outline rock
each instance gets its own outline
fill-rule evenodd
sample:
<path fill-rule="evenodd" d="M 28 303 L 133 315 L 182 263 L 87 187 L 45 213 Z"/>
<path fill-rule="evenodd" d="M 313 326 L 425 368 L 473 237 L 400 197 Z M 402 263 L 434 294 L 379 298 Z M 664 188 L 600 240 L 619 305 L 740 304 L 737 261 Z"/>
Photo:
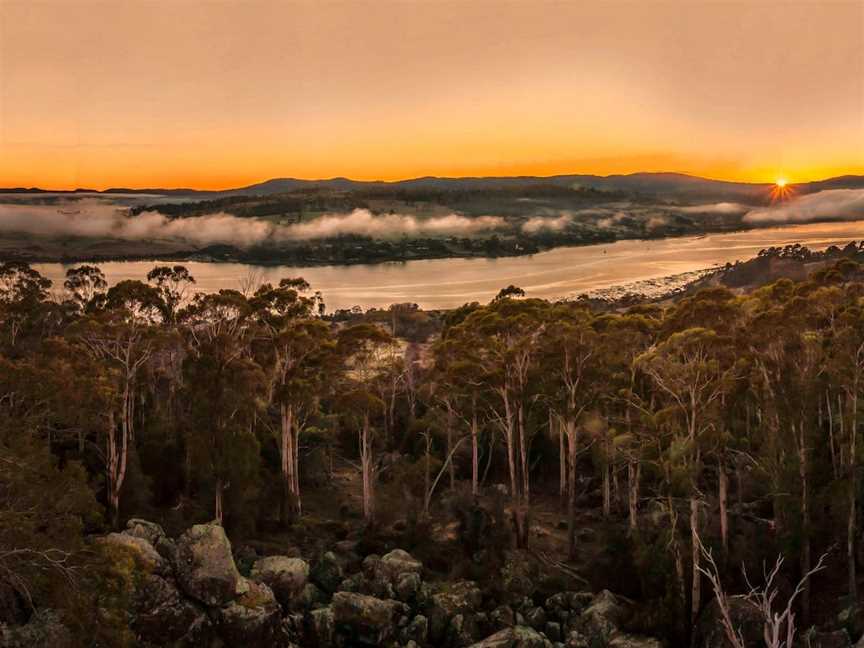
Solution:
<path fill-rule="evenodd" d="M 538 631 L 542 631 L 546 624 L 547 620 L 547 616 L 545 610 L 541 607 L 537 606 L 527 610 L 524 614 L 526 624 Z"/>
<path fill-rule="evenodd" d="M 401 549 L 396 549 L 382 556 L 374 566 L 374 571 L 376 579 L 394 584 L 398 576 L 405 573 L 412 573 L 418 576 L 422 573 L 423 567 L 422 563 L 414 558 L 407 552 Z"/>
<path fill-rule="evenodd" d="M 327 601 L 327 595 L 318 587 L 311 583 L 307 583 L 304 587 L 298 598 L 296 599 L 294 604 L 296 608 L 306 610 L 320 607 Z"/>
<path fill-rule="evenodd" d="M 511 607 L 507 605 L 502 605 L 495 608 L 490 614 L 490 621 L 495 630 L 499 630 L 511 627 L 515 625 L 515 616 Z"/>
<path fill-rule="evenodd" d="M 654 638 L 629 635 L 618 633 L 607 643 L 607 648 L 663 648 L 664 644 L 659 640 Z"/>
<path fill-rule="evenodd" d="M 374 554 L 369 554 L 362 560 L 361 567 L 363 572 L 367 578 L 372 579 L 375 577 L 377 566 L 381 559 L 380 555 Z"/>
<path fill-rule="evenodd" d="M 321 648 L 329 648 L 334 645 L 335 629 L 335 625 L 333 612 L 330 607 L 323 607 L 309 613 L 307 627 L 307 637 L 309 645 Z"/>
<path fill-rule="evenodd" d="M 804 644 L 810 648 L 851 648 L 852 644 L 846 629 L 841 629 L 836 631 L 826 632 L 822 632 L 814 631 L 806 633 L 803 638 Z"/>
<path fill-rule="evenodd" d="M 470 614 L 457 614 L 451 620 L 447 629 L 445 645 L 454 648 L 463 648 L 471 645 L 477 640 L 480 635 L 478 625 L 474 615 Z"/>
<path fill-rule="evenodd" d="M 366 579 L 362 573 L 356 573 L 344 579 L 340 584 L 337 591 L 344 591 L 358 593 L 371 593 Z"/>
<path fill-rule="evenodd" d="M 331 594 L 337 591 L 344 577 L 343 569 L 335 554 L 331 552 L 325 552 L 312 568 L 310 575 L 312 581 L 327 593 Z"/>
<path fill-rule="evenodd" d="M 515 626 L 515 627 L 504 629 L 472 645 L 471 648 L 552 648 L 552 643 L 541 634 L 530 628 L 522 626 Z"/>
<path fill-rule="evenodd" d="M 414 641 L 422 645 L 427 644 L 429 627 L 428 619 L 422 615 L 416 615 L 410 622 L 406 628 L 402 631 L 403 641 Z"/>
<path fill-rule="evenodd" d="M 138 564 L 144 571 L 164 575 L 170 575 L 172 571 L 170 563 L 157 552 L 149 540 L 124 533 L 111 533 L 106 536 L 98 539 L 99 543 L 122 547 L 133 554 Z"/>
<path fill-rule="evenodd" d="M 590 605 L 582 614 L 580 618 L 580 624 L 584 632 L 594 641 L 598 641 L 604 644 L 610 640 L 625 617 L 625 610 L 622 604 L 616 596 L 607 590 L 603 590 L 594 597 Z"/>
<path fill-rule="evenodd" d="M 501 583 L 504 590 L 510 598 L 510 602 L 532 594 L 535 588 L 534 581 L 536 574 L 535 564 L 532 558 L 524 552 L 516 551 L 509 551 L 506 556 L 505 563 L 501 570 Z"/>
<path fill-rule="evenodd" d="M 761 640 L 763 632 L 763 620 L 758 610 L 741 596 L 732 596 L 728 598 L 731 619 L 736 628 L 740 631 L 746 645 L 757 643 Z M 715 599 L 710 602 L 698 617 L 696 628 L 696 645 L 702 648 L 726 648 L 727 644 L 720 609 Z"/>
<path fill-rule="evenodd" d="M 482 594 L 476 583 L 472 581 L 457 581 L 446 585 L 444 590 L 432 595 L 429 607 L 430 638 L 433 643 L 442 641 L 450 620 L 456 615 L 470 613 L 478 610 L 482 603 Z"/>
<path fill-rule="evenodd" d="M 0 624 L 0 645 L 4 648 L 72 648 L 77 645 L 74 641 L 70 631 L 62 622 L 58 614 L 52 610 L 44 609 L 34 613 L 26 625 L 18 626 L 8 626 Z"/>
<path fill-rule="evenodd" d="M 174 583 L 158 575 L 150 574 L 141 578 L 133 596 L 133 611 L 131 627 L 141 640 L 156 645 L 181 645 L 192 646 L 205 644 L 207 638 L 212 637 L 212 625 L 204 609 L 182 597 Z"/>
<path fill-rule="evenodd" d="M 290 558 L 282 556 L 270 556 L 255 561 L 250 572 L 251 579 L 265 584 L 272 590 L 278 601 L 286 611 L 292 609 L 307 583 L 310 571 L 308 563 L 300 558 Z"/>
<path fill-rule="evenodd" d="M 345 626 L 354 634 L 352 638 L 355 642 L 364 641 L 373 645 L 378 645 L 393 636 L 396 622 L 402 611 L 402 606 L 394 601 L 380 599 L 370 596 L 348 592 L 337 592 L 333 595 L 331 606 L 336 627 Z"/>
<path fill-rule="evenodd" d="M 164 531 L 160 525 L 149 521 L 137 518 L 132 518 L 127 521 L 126 528 L 122 533 L 145 540 L 155 547 L 159 540 L 166 537 Z"/>
<path fill-rule="evenodd" d="M 563 637 L 560 623 L 554 622 L 547 622 L 544 629 L 544 633 L 548 639 L 554 642 L 560 642 Z"/>
<path fill-rule="evenodd" d="M 220 636 L 228 646 L 243 646 L 247 648 L 266 648 L 288 645 L 288 637 L 282 626 L 281 610 L 272 591 L 266 584 L 246 580 L 246 591 L 232 602 L 217 611 L 217 625 Z"/>
<path fill-rule="evenodd" d="M 186 594 L 211 607 L 217 607 L 227 604 L 246 591 L 247 583 L 241 577 L 234 563 L 229 542 L 222 527 L 213 523 L 193 526 L 179 538 L 177 550 L 177 576 L 179 585 Z"/>
<path fill-rule="evenodd" d="M 421 580 L 419 574 L 412 572 L 405 572 L 398 575 L 394 588 L 397 599 L 403 602 L 408 602 L 414 599 L 421 586 Z"/>

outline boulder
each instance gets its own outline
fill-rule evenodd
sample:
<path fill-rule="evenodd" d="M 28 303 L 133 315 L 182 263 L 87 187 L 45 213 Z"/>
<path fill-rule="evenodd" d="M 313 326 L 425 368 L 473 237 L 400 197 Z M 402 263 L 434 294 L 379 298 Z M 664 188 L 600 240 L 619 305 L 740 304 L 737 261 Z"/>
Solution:
<path fill-rule="evenodd" d="M 499 630 L 511 627 L 515 625 L 515 614 L 511 607 L 507 605 L 501 605 L 492 610 L 489 616 L 492 626 L 495 630 Z"/>
<path fill-rule="evenodd" d="M 504 591 L 509 597 L 509 602 L 531 595 L 535 588 L 534 580 L 537 574 L 536 566 L 531 556 L 521 551 L 511 551 L 507 553 L 504 565 L 501 570 L 501 584 Z"/>
<path fill-rule="evenodd" d="M 167 560 L 159 554 L 149 540 L 124 533 L 111 533 L 97 540 L 103 544 L 122 547 L 132 553 L 140 567 L 146 572 L 164 575 L 170 575 L 172 571 L 171 566 Z"/>
<path fill-rule="evenodd" d="M 416 615 L 402 631 L 403 642 L 414 641 L 421 645 L 425 645 L 428 639 L 428 619 L 422 615 Z"/>
<path fill-rule="evenodd" d="M 731 619 L 737 630 L 739 630 L 746 644 L 757 643 L 762 639 L 764 621 L 758 609 L 750 603 L 742 596 L 732 596 L 728 598 Z M 727 642 L 721 612 L 715 598 L 704 609 L 697 620 L 695 645 L 701 648 L 726 648 Z"/>
<path fill-rule="evenodd" d="M 173 582 L 155 574 L 148 574 L 140 579 L 133 595 L 131 627 L 142 642 L 159 645 L 195 646 L 205 644 L 208 637 L 212 636 L 212 625 L 204 609 L 183 597 Z"/>
<path fill-rule="evenodd" d="M 401 549 L 395 549 L 380 558 L 374 565 L 375 578 L 395 585 L 396 579 L 402 574 L 408 573 L 415 574 L 419 577 L 422 573 L 423 567 L 422 563 L 414 558 L 407 552 Z"/>
<path fill-rule="evenodd" d="M 412 572 L 403 572 L 398 576 L 394 585 L 395 594 L 397 599 L 403 602 L 408 602 L 414 599 L 421 586 L 421 580 L 419 574 Z"/>
<path fill-rule="evenodd" d="M 178 539 L 176 568 L 178 582 L 182 590 L 188 595 L 210 607 L 224 606 L 248 590 L 248 584 L 240 575 L 233 560 L 230 544 L 221 525 L 212 523 L 193 526 Z"/>
<path fill-rule="evenodd" d="M 245 581 L 245 592 L 227 605 L 217 610 L 216 615 L 219 634 L 228 646 L 243 646 L 247 648 L 265 648 L 285 646 L 289 644 L 287 632 L 282 626 L 282 618 L 281 611 L 272 590 L 265 584 L 253 581 Z"/>
<path fill-rule="evenodd" d="M 62 622 L 58 614 L 51 610 L 40 610 L 33 614 L 27 624 L 20 626 L 7 626 L 0 623 L 0 645 L 4 648 L 72 648 L 77 645 L 68 629 Z"/>
<path fill-rule="evenodd" d="M 165 533 L 161 526 L 155 523 L 145 520 L 137 518 L 132 518 L 127 521 L 126 528 L 123 532 L 123 534 L 143 539 L 147 541 L 155 547 L 159 540 L 166 537 Z"/>
<path fill-rule="evenodd" d="M 607 648 L 664 648 L 664 643 L 655 638 L 630 635 L 621 633 L 614 635 L 607 645 Z"/>
<path fill-rule="evenodd" d="M 308 563 L 300 558 L 290 558 L 282 556 L 270 556 L 255 561 L 250 572 L 250 579 L 266 584 L 274 593 L 278 601 L 285 610 L 292 609 L 307 583 L 310 571 Z"/>
<path fill-rule="evenodd" d="M 310 573 L 311 580 L 323 590 L 328 593 L 331 594 L 337 591 L 344 577 L 344 569 L 334 553 L 330 552 L 325 552 L 315 564 Z"/>
<path fill-rule="evenodd" d="M 451 620 L 447 629 L 445 645 L 454 648 L 463 648 L 471 645 L 481 636 L 475 615 L 469 613 L 467 614 L 457 614 Z"/>
<path fill-rule="evenodd" d="M 402 605 L 393 600 L 383 600 L 370 596 L 349 592 L 336 592 L 332 598 L 331 605 L 334 621 L 337 627 L 344 627 L 354 642 L 364 642 L 377 645 L 391 638 L 394 634 L 397 621 L 403 611 Z"/>
<path fill-rule="evenodd" d="M 457 615 L 462 614 L 472 613 L 478 610 L 482 604 L 482 593 L 476 583 L 472 581 L 458 581 L 445 585 L 444 589 L 432 595 L 429 607 L 428 614 L 430 625 L 430 637 L 433 643 L 443 641 L 450 620 Z"/>
<path fill-rule="evenodd" d="M 328 606 L 311 611 L 307 617 L 306 634 L 306 643 L 311 646 L 316 646 L 319 648 L 329 648 L 334 645 L 335 631 L 335 622 L 332 609 Z"/>
<path fill-rule="evenodd" d="M 626 611 L 621 601 L 613 594 L 607 590 L 603 590 L 594 597 L 590 605 L 581 615 L 579 620 L 581 628 L 592 640 L 604 644 L 610 640 L 625 619 Z"/>
<path fill-rule="evenodd" d="M 852 644 L 848 634 L 844 628 L 839 630 L 824 632 L 812 631 L 805 634 L 803 638 L 803 643 L 810 648 L 852 648 Z"/>
<path fill-rule="evenodd" d="M 546 637 L 531 628 L 520 626 L 515 626 L 500 631 L 476 643 L 471 645 L 471 648 L 551 648 L 552 644 Z"/>

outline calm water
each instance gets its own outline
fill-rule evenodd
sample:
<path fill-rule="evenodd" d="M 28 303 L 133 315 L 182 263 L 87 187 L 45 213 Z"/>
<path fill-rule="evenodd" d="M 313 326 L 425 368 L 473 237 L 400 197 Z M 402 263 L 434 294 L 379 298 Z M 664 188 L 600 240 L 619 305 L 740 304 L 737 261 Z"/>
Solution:
<path fill-rule="evenodd" d="M 854 222 L 810 224 L 723 234 L 649 241 L 623 241 L 606 245 L 560 248 L 531 256 L 495 259 L 458 259 L 428 260 L 368 265 L 313 267 L 262 267 L 243 264 L 190 262 L 185 263 L 197 280 L 197 289 L 210 292 L 223 288 L 238 288 L 252 273 L 258 281 L 275 282 L 286 276 L 302 276 L 316 289 L 323 293 L 328 310 L 359 305 L 363 307 L 385 307 L 392 303 L 415 302 L 425 308 L 449 308 L 471 301 L 489 301 L 502 287 L 512 284 L 522 287 L 529 296 L 548 298 L 572 296 L 588 291 L 689 272 L 753 257 L 760 249 L 799 242 L 815 250 L 864 238 L 864 221 Z M 143 279 L 156 262 L 103 262 L 102 268 L 111 283 L 127 279 Z M 60 264 L 36 264 L 37 269 L 60 286 L 67 267 Z"/>

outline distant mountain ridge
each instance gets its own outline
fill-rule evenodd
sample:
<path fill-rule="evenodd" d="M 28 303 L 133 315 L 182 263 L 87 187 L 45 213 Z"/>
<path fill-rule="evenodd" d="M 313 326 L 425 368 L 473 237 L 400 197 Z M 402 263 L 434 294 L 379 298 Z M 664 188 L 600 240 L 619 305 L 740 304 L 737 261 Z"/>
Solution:
<path fill-rule="evenodd" d="M 327 189 L 337 191 L 383 188 L 411 190 L 465 191 L 513 188 L 528 184 L 547 184 L 610 191 L 624 191 L 652 195 L 658 194 L 683 197 L 692 196 L 746 200 L 762 196 L 772 187 L 773 183 L 749 183 L 709 179 L 675 172 L 641 172 L 630 174 L 602 176 L 587 174 L 574 174 L 543 176 L 434 177 L 428 176 L 396 181 L 359 181 L 343 177 L 315 180 L 291 178 L 275 178 L 244 187 L 222 190 L 198 190 L 190 188 L 163 189 L 159 188 L 111 188 L 101 191 L 82 189 L 67 191 L 54 191 L 37 188 L 0 188 L 0 193 L 63 193 L 136 194 L 185 195 L 206 197 L 244 195 L 250 196 L 279 194 L 304 189 Z M 797 193 L 805 194 L 828 189 L 864 189 L 864 175 L 845 175 L 817 181 L 790 184 Z"/>

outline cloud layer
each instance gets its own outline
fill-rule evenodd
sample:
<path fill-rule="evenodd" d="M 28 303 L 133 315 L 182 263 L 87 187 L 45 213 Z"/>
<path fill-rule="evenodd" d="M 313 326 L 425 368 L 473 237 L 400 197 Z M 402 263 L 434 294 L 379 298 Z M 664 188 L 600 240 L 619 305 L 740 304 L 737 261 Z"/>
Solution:
<path fill-rule="evenodd" d="M 838 189 L 822 191 L 796 198 L 788 202 L 765 208 L 752 210 L 747 213 L 744 217 L 745 222 L 756 223 L 773 223 L 804 222 L 818 220 L 855 220 L 864 219 L 864 190 L 856 189 Z"/>
<path fill-rule="evenodd" d="M 367 210 L 357 210 L 346 214 L 326 215 L 305 223 L 282 225 L 255 218 L 241 218 L 222 212 L 199 217 L 172 219 L 156 211 L 147 211 L 132 217 L 112 205 L 98 200 L 81 200 L 60 205 L 38 205 L 0 204 L 0 232 L 14 232 L 45 236 L 106 237 L 125 240 L 145 240 L 168 239 L 203 245 L 221 243 L 247 247 L 271 241 L 311 240 L 346 235 L 355 235 L 379 238 L 410 236 L 466 236 L 503 227 L 505 223 L 502 218 L 489 216 L 470 218 L 454 214 L 424 219 L 399 214 L 375 215 Z"/>

